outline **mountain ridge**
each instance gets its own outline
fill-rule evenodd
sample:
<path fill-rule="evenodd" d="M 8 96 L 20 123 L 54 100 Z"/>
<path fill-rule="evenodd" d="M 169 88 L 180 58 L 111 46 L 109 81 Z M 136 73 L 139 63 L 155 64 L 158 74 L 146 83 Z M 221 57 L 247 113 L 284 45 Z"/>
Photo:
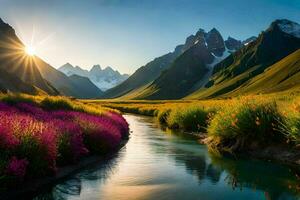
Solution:
<path fill-rule="evenodd" d="M 185 43 L 189 45 L 189 47 L 185 52 L 176 59 L 174 61 L 166 71 L 162 72 L 160 76 L 140 94 L 139 93 L 134 99 L 177 99 L 182 98 L 191 92 L 203 86 L 208 80 L 212 72 L 214 65 L 216 64 L 238 49 L 242 47 L 242 42 L 231 37 L 226 40 L 224 40 L 218 29 L 214 28 L 207 32 L 201 29 L 194 35 L 188 37 Z"/>
<path fill-rule="evenodd" d="M 122 98 L 122 96 L 127 97 L 129 93 L 131 93 L 134 91 L 140 91 L 139 88 L 143 88 L 147 85 L 156 80 L 164 71 L 168 69 L 175 60 L 186 51 L 198 43 L 202 45 L 209 45 L 207 46 L 215 55 L 211 55 L 210 60 L 212 61 L 214 57 L 222 56 L 223 52 L 228 50 L 225 46 L 222 36 L 220 37 L 219 33 L 215 27 L 210 32 L 212 36 L 208 36 L 206 32 L 202 29 L 198 30 L 195 35 L 191 35 L 187 37 L 184 44 L 177 45 L 173 51 L 156 58 L 145 65 L 139 68 L 125 81 L 121 84 L 105 92 L 103 98 L 115 98 L 119 97 Z M 233 52 L 237 47 L 234 45 L 240 45 L 237 39 L 231 38 L 234 43 L 230 45 Z M 145 96 L 140 94 L 132 95 L 132 98 L 142 98 Z M 207 43 L 203 38 L 205 37 L 212 38 L 211 42 Z M 221 46 L 217 45 L 221 44 Z"/>
<path fill-rule="evenodd" d="M 36 87 L 44 91 L 49 94 L 53 95 L 57 95 L 58 91 L 46 81 L 40 72 L 39 67 L 35 61 L 36 56 L 32 56 L 26 55 L 25 50 L 25 46 L 17 36 L 14 29 L 10 25 L 6 23 L 1 19 L 0 24 L 0 68 L 15 77 L 17 77 L 23 82 Z"/>
<path fill-rule="evenodd" d="M 100 89 L 104 91 L 121 83 L 126 80 L 129 76 L 128 74 L 120 74 L 117 70 L 113 70 L 111 67 L 107 66 L 106 68 L 102 69 L 100 65 L 95 65 L 89 70 L 82 69 L 81 67 L 77 66 L 74 67 L 71 63 L 67 63 L 57 69 L 62 72 L 67 76 L 76 75 L 89 78 L 93 83 L 95 85 Z"/>
<path fill-rule="evenodd" d="M 25 46 L 17 36 L 14 29 L 8 24 L 1 19 L 0 22 L 0 69 L 2 72 L 0 75 L 0 86 L 2 92 L 19 92 L 31 94 L 37 94 L 42 93 L 50 95 L 65 95 L 80 98 L 85 98 L 82 91 L 78 90 L 76 85 L 67 76 L 60 72 L 37 56 L 29 55 L 25 53 Z"/>
<path fill-rule="evenodd" d="M 281 30 L 278 24 L 289 21 L 284 19 L 282 20 L 276 20 L 264 31 L 263 31 L 255 41 L 250 43 L 215 66 L 210 82 L 206 85 L 206 89 L 197 91 L 193 94 L 190 94 L 187 98 L 191 97 L 194 98 L 210 98 L 224 96 L 228 96 L 227 93 L 230 93 L 248 82 L 253 78 L 262 73 L 267 69 L 294 52 L 300 48 L 300 38 L 296 37 Z"/>

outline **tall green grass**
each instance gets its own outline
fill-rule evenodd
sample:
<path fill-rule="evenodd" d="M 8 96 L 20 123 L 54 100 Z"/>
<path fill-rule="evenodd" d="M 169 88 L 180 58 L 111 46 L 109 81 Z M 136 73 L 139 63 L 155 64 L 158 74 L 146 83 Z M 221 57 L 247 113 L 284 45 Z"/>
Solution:
<path fill-rule="evenodd" d="M 274 103 L 261 104 L 247 103 L 243 103 L 232 107 L 228 107 L 217 113 L 212 120 L 208 129 L 208 145 L 213 149 L 223 151 L 227 151 L 231 153 L 243 151 L 252 146 L 272 144 L 273 143 L 284 143 L 284 135 L 281 133 L 280 128 L 284 123 L 284 118 L 278 110 L 277 105 Z"/>
<path fill-rule="evenodd" d="M 24 95 L 20 94 L 7 94 L 9 95 L 5 95 L 0 97 L 0 101 L 1 101 L 10 105 L 14 105 L 18 103 L 32 103 L 32 104 L 36 103 L 36 100 L 31 96 Z"/>
<path fill-rule="evenodd" d="M 195 106 L 190 106 L 188 107 L 179 107 L 174 109 L 170 111 L 169 115 L 166 116 L 167 118 L 166 122 L 168 127 L 174 129 L 182 129 L 186 131 L 205 132 L 208 122 L 208 117 L 209 111 L 208 111 L 201 107 Z"/>
<path fill-rule="evenodd" d="M 282 124 L 281 128 L 281 132 L 286 136 L 288 144 L 289 143 L 291 143 L 297 145 L 295 146 L 300 146 L 300 105 L 294 105 L 292 109 L 287 113 L 285 113 L 286 117 L 285 119 L 285 123 Z"/>
<path fill-rule="evenodd" d="M 171 109 L 161 109 L 163 110 L 159 110 L 158 113 L 157 118 L 158 122 L 162 125 L 167 125 L 167 121 L 171 111 Z"/>
<path fill-rule="evenodd" d="M 260 95 L 252 96 L 242 96 L 230 99 L 189 101 L 155 101 L 155 103 L 142 101 L 116 102 L 105 102 L 97 101 L 100 105 L 118 109 L 122 111 L 131 112 L 144 115 L 154 116 L 159 123 L 172 129 L 178 129 L 189 132 L 197 132 L 208 136 L 205 141 L 208 145 L 210 150 L 221 153 L 224 152 L 235 153 L 252 149 L 258 150 L 271 145 L 278 145 L 287 146 L 293 148 L 300 146 L 300 96 Z M 97 102 L 92 103 L 97 104 Z"/>
<path fill-rule="evenodd" d="M 50 110 L 57 110 L 61 109 L 66 110 L 74 110 L 74 106 L 73 106 L 71 101 L 65 98 L 60 98 L 54 97 L 56 98 L 50 97 L 46 97 L 45 99 L 40 102 L 41 106 L 45 109 Z"/>

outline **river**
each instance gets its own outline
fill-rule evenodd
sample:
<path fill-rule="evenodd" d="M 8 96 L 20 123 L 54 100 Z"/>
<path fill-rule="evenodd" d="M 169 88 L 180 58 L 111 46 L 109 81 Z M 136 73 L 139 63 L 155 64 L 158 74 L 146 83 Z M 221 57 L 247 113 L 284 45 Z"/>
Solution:
<path fill-rule="evenodd" d="M 240 200 L 255 199 L 300 199 L 299 185 L 300 181 L 294 171 L 288 167 L 272 163 L 272 162 L 243 159 L 236 160 L 227 158 L 221 158 L 209 154 L 205 145 L 201 145 L 194 136 L 170 131 L 164 131 L 155 123 L 153 118 L 133 115 L 124 115 L 130 125 L 131 133 L 128 143 L 120 150 L 118 154 L 104 163 L 101 163 L 72 176 L 67 180 L 53 187 L 48 193 L 39 195 L 35 200 L 46 199 L 53 199 L 57 200 L 64 199 L 84 199 L 91 200 L 102 199 L 106 200 L 157 199 L 168 199 L 172 200 L 181 199 L 221 200 L 234 199 Z"/>

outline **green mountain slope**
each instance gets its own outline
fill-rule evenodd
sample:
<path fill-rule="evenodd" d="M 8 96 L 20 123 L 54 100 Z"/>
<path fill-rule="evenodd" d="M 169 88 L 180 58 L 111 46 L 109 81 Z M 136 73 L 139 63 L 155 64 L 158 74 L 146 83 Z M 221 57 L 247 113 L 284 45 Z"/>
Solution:
<path fill-rule="evenodd" d="M 104 93 L 94 85 L 88 78 L 84 78 L 79 76 L 71 77 L 66 76 L 65 74 L 57 70 L 53 67 L 45 62 L 41 59 L 37 58 L 35 63 L 38 63 L 39 69 L 43 77 L 48 81 L 56 88 L 59 90 L 62 95 L 71 96 L 78 98 L 97 98 L 99 97 Z"/>
<path fill-rule="evenodd" d="M 81 91 L 81 95 L 85 97 L 86 98 L 95 98 L 99 97 L 103 95 L 103 92 L 96 86 L 91 82 L 89 78 L 85 77 L 82 77 L 77 75 L 73 75 L 69 77 L 70 79 L 73 83 L 79 92 L 80 91 Z"/>
<path fill-rule="evenodd" d="M 24 82 L 16 76 L 13 75 L 4 70 L 0 69 L 0 92 L 4 93 L 11 92 L 17 92 L 30 94 L 35 95 L 39 93 L 39 91 L 33 86 Z"/>
<path fill-rule="evenodd" d="M 150 85 L 143 91 L 134 98 L 137 99 L 179 99 L 184 97 L 190 93 L 190 92 L 202 87 L 208 80 L 212 72 L 213 66 L 231 53 L 226 44 L 234 51 L 242 46 L 241 42 L 234 39 L 230 38 L 225 42 L 219 32 L 215 28 L 207 33 L 203 30 L 199 30 L 195 36 L 192 46 L 188 49 L 173 62 L 170 67 L 166 70 Z"/>
<path fill-rule="evenodd" d="M 286 31 L 281 27 L 290 26 L 300 26 L 297 24 L 287 20 L 275 20 L 267 30 L 261 33 L 257 40 L 251 43 L 245 47 L 233 54 L 217 65 L 215 67 L 210 81 L 206 86 L 208 88 L 203 88 L 191 94 L 186 98 L 210 98 L 222 96 L 229 96 L 232 94 L 238 95 L 243 93 L 242 90 L 239 94 L 239 89 L 243 84 L 247 84 L 254 77 L 262 73 L 268 68 L 277 62 L 300 48 L 300 38 Z"/>
<path fill-rule="evenodd" d="M 167 68 L 177 57 L 180 53 L 180 50 L 175 50 L 174 52 L 166 54 L 160 57 L 156 58 L 155 59 L 144 66 L 140 68 L 126 80 L 124 82 L 117 86 L 105 92 L 104 97 L 107 98 L 114 98 L 119 97 L 123 95 L 146 85 L 151 82 L 159 76 L 161 72 Z"/>
<path fill-rule="evenodd" d="M 0 19 L 0 69 L 8 73 L 12 74 L 13 77 L 17 77 L 25 83 L 36 87 L 44 91 L 49 94 L 53 95 L 58 94 L 58 91 L 47 82 L 42 76 L 39 70 L 34 56 L 29 56 L 24 52 L 24 48 L 25 48 L 23 44 L 16 35 L 14 30 L 12 27 L 5 23 Z M 9 80 L 17 80 L 13 78 Z M 2 81 L 7 83 L 8 79 L 6 81 Z M 15 83 L 11 83 L 12 85 Z"/>
<path fill-rule="evenodd" d="M 300 49 L 286 57 L 273 65 L 266 70 L 261 74 L 255 77 L 249 81 L 244 84 L 235 91 L 234 91 L 229 95 L 246 94 L 250 94 L 269 93 L 287 91 L 300 91 Z"/>
<path fill-rule="evenodd" d="M 22 92 L 32 94 L 36 94 L 39 92 L 43 91 L 48 94 L 53 95 L 62 94 L 60 95 L 73 96 L 79 98 L 95 98 L 102 94 L 100 90 L 96 89 L 94 84 L 90 84 L 88 80 L 84 80 L 76 78 L 71 79 L 67 76 L 50 65 L 37 56 L 30 56 L 25 53 L 24 49 L 25 49 L 24 45 L 17 36 L 13 28 L 9 25 L 5 23 L 0 19 L 0 69 L 2 72 L 0 75 L 0 83 L 1 91 L 7 91 Z"/>
<path fill-rule="evenodd" d="M 194 46 L 183 54 L 178 58 L 174 62 L 171 66 L 169 70 L 164 71 L 158 78 L 140 94 L 135 98 L 142 99 L 173 99 L 180 98 L 186 96 L 189 89 L 200 79 L 209 71 L 206 67 L 207 60 L 214 60 L 210 53 L 199 46 Z"/>
<path fill-rule="evenodd" d="M 225 42 L 220 33 L 214 28 L 207 33 L 202 28 L 194 35 L 190 35 L 186 40 L 184 44 L 176 47 L 174 52 L 165 55 L 156 59 L 145 66 L 140 68 L 123 83 L 116 87 L 109 90 L 104 94 L 103 98 L 135 99 L 176 99 L 181 98 L 193 91 L 203 86 L 208 80 L 212 71 L 212 66 L 222 60 L 232 52 L 235 51 L 243 46 L 242 42 L 230 37 Z"/>

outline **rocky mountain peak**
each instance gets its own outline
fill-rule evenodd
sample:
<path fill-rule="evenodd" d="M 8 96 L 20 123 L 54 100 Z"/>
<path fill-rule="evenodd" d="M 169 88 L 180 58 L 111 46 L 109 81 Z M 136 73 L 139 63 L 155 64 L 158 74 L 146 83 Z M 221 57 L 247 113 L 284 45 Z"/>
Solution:
<path fill-rule="evenodd" d="M 176 46 L 176 47 L 173 53 L 177 56 L 178 55 L 180 55 L 183 51 L 184 45 L 180 45 Z"/>
<path fill-rule="evenodd" d="M 106 71 L 115 71 L 109 66 L 108 66 L 103 70 Z"/>
<path fill-rule="evenodd" d="M 222 36 L 219 31 L 215 28 L 214 28 L 210 31 L 209 31 L 206 37 L 207 46 L 210 52 L 212 52 L 214 55 L 219 57 L 222 56 L 224 51 L 225 51 L 225 47 L 224 40 Z"/>
<path fill-rule="evenodd" d="M 121 74 L 116 70 L 109 66 L 103 69 L 102 69 L 100 65 L 94 65 L 89 71 L 83 69 L 78 66 L 74 67 L 70 64 L 68 63 L 57 69 L 62 72 L 68 76 L 77 75 L 88 78 L 100 89 L 104 91 L 113 87 L 117 85 L 125 80 L 130 76 L 126 74 Z"/>
<path fill-rule="evenodd" d="M 204 29 L 202 29 L 200 28 L 196 34 L 196 37 L 203 37 L 207 34 Z"/>
<path fill-rule="evenodd" d="M 214 29 L 213 27 L 210 31 L 210 33 L 215 33 L 220 34 L 218 30 L 214 27 Z"/>
<path fill-rule="evenodd" d="M 298 23 L 285 19 L 281 19 L 274 21 L 271 25 L 271 27 L 277 26 L 281 31 L 287 34 L 291 35 L 295 37 L 300 38 L 300 25 Z"/>
<path fill-rule="evenodd" d="M 67 68 L 71 68 L 69 69 L 74 68 L 73 65 L 71 65 L 68 61 L 67 63 L 62 66 L 62 67 Z"/>
<path fill-rule="evenodd" d="M 236 39 L 229 36 L 225 42 L 225 46 L 228 47 L 226 48 L 232 51 L 235 51 L 241 48 L 243 45 L 241 41 Z"/>
<path fill-rule="evenodd" d="M 17 37 L 15 33 L 15 31 L 10 25 L 6 23 L 0 18 L 0 34 L 3 35 L 1 34 L 9 36 L 10 38 L 18 42 L 19 43 L 21 43 L 19 39 Z"/>
<path fill-rule="evenodd" d="M 252 36 L 243 41 L 242 42 L 243 45 L 247 45 L 252 42 L 256 40 L 258 38 L 256 36 Z"/>
<path fill-rule="evenodd" d="M 185 51 L 190 48 L 190 47 L 194 45 L 196 37 L 195 35 L 191 35 L 188 37 L 187 38 L 184 45 L 183 50 L 184 51 Z"/>
<path fill-rule="evenodd" d="M 101 66 L 97 64 L 98 65 L 94 65 L 91 69 L 90 72 L 92 73 L 96 73 L 102 71 Z"/>

